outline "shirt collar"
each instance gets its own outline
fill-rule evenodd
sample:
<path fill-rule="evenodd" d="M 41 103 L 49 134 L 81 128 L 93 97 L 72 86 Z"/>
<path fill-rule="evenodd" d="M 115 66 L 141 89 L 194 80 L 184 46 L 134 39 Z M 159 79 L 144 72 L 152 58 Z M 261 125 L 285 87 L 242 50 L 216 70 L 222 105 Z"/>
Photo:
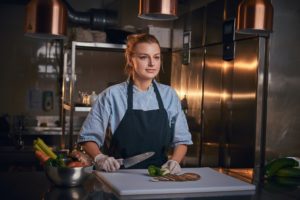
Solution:
<path fill-rule="evenodd" d="M 153 90 L 153 83 L 151 83 L 147 91 L 142 91 L 138 89 L 136 85 L 133 84 L 133 92 L 148 92 Z M 130 80 L 130 76 L 126 81 L 128 87 L 128 85 Z M 154 78 L 153 82 L 154 81 L 156 85 L 157 83 L 157 82 Z"/>

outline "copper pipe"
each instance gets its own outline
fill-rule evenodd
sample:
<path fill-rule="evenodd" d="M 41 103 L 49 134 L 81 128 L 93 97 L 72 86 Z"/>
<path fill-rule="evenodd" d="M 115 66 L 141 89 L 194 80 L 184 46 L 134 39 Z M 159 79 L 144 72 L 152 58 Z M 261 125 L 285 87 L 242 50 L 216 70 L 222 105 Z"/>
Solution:
<path fill-rule="evenodd" d="M 32 0 L 27 4 L 26 9 L 25 32 L 27 36 L 42 38 L 56 38 L 56 39 L 65 37 L 67 32 L 67 10 L 64 5 L 60 0 Z"/>
<path fill-rule="evenodd" d="M 237 32 L 241 33 L 252 34 L 267 34 L 273 31 L 273 7 L 269 0 L 245 0 L 240 3 L 238 7 L 237 24 Z"/>
<path fill-rule="evenodd" d="M 172 20 L 177 19 L 177 7 L 178 3 L 177 0 L 139 0 L 139 12 L 138 17 L 143 19 L 154 20 Z"/>

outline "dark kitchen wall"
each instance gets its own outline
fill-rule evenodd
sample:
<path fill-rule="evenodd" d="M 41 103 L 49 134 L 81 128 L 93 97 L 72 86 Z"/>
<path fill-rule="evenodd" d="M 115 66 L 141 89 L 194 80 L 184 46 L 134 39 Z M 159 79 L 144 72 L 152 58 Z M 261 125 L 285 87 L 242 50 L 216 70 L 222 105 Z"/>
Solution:
<path fill-rule="evenodd" d="M 1 48 L 0 46 L 1 65 L 0 82 L 1 80 L 0 88 L 1 96 L 0 113 L 18 114 L 26 113 L 31 109 L 28 100 L 30 89 L 34 89 L 43 88 L 43 90 L 56 91 L 56 77 L 41 78 L 38 73 L 38 64 L 39 60 L 37 58 L 38 51 L 40 50 L 44 53 L 43 49 L 47 43 L 42 41 L 35 40 L 24 37 L 23 26 L 25 14 L 23 5 L 17 5 L 5 4 L 0 6 L 0 23 L 1 29 L 0 36 Z M 41 99 L 36 100 L 35 104 L 31 107 L 41 106 Z M 56 103 L 53 108 L 57 108 Z M 52 113 L 58 111 L 54 109 Z"/>
<path fill-rule="evenodd" d="M 0 33 L 0 57 L 1 61 L 0 86 L 1 99 L 0 110 L 0 116 L 7 114 L 10 116 L 25 115 L 34 118 L 37 116 L 54 116 L 54 120 L 59 119 L 60 86 L 58 81 L 60 64 L 60 44 L 52 41 L 39 40 L 30 38 L 24 36 L 24 27 L 25 11 L 26 1 L 16 1 L 0 3 L 0 26 L 2 27 Z M 78 53 L 79 64 L 78 69 L 78 78 L 84 83 L 77 88 L 90 93 L 94 90 L 98 93 L 102 91 L 106 86 L 124 79 L 123 66 L 123 56 L 119 55 L 117 60 L 113 54 L 108 54 L 103 61 L 96 51 L 86 51 Z M 125 0 L 127 1 L 115 0 L 98 1 L 90 0 L 85 1 L 75 0 L 67 0 L 76 11 L 85 12 L 92 8 L 97 9 L 107 9 L 116 11 L 118 14 L 118 23 L 115 28 L 123 30 L 129 27 L 134 31 L 147 31 L 148 26 L 171 28 L 172 22 L 156 22 L 139 19 L 137 16 L 138 12 L 138 0 Z M 171 55 L 169 50 L 164 48 L 164 69 L 160 76 L 160 81 L 167 84 L 170 84 L 170 77 Z M 44 108 L 43 103 L 45 97 L 53 100 L 50 107 Z M 112 60 L 115 62 L 110 62 L 112 68 L 105 67 L 106 60 Z M 95 75 L 90 79 L 86 77 L 92 74 Z M 69 34 L 73 30 L 69 24 Z M 85 29 L 85 33 L 89 33 L 90 29 Z M 98 31 L 99 35 L 103 36 L 102 31 Z M 105 79 L 100 77 L 105 75 Z M 32 123 L 36 123 L 35 119 Z"/>

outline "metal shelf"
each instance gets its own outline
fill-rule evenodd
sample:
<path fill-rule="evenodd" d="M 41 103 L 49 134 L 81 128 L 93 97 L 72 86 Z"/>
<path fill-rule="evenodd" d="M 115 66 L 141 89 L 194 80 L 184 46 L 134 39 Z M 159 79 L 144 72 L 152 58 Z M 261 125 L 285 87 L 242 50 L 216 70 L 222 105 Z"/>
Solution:
<path fill-rule="evenodd" d="M 89 112 L 91 109 L 91 107 L 89 106 L 75 106 L 74 109 L 75 112 Z M 70 105 L 65 103 L 64 105 L 63 103 L 63 108 L 66 110 L 70 111 L 71 110 L 71 106 Z"/>
<path fill-rule="evenodd" d="M 64 103 L 63 105 L 63 109 L 70 111 L 71 110 L 71 106 L 67 104 Z"/>
<path fill-rule="evenodd" d="M 119 44 L 103 43 L 86 42 L 78 42 L 74 41 L 73 43 L 72 41 L 72 48 L 76 47 L 79 48 L 91 48 L 108 49 L 117 49 L 115 50 L 125 49 L 126 47 L 126 45 Z"/>
<path fill-rule="evenodd" d="M 75 108 L 75 112 L 89 112 L 91 109 L 91 107 L 80 107 L 76 106 Z"/>
<path fill-rule="evenodd" d="M 73 134 L 74 130 L 73 123 L 74 113 L 79 112 L 89 112 L 91 109 L 91 107 L 85 106 L 76 106 L 74 100 L 75 102 L 75 96 L 74 94 L 76 82 L 76 75 L 75 71 L 76 61 L 76 50 L 78 49 L 83 50 L 88 49 L 86 50 L 119 51 L 124 51 L 127 45 L 119 44 L 104 43 L 90 42 L 83 42 L 73 41 L 72 44 L 71 49 L 65 51 L 64 55 L 64 59 L 63 76 L 64 77 L 62 89 L 63 93 L 62 96 L 62 125 L 63 123 L 62 131 L 63 139 L 67 132 L 69 133 L 68 138 L 68 145 L 70 150 L 72 150 L 73 144 Z M 71 74 L 67 74 L 68 56 L 70 56 L 71 60 Z M 67 113 L 70 116 L 69 121 L 69 129 L 67 130 L 65 126 L 66 117 Z M 69 97 L 68 101 L 66 101 L 66 91 L 68 91 Z M 68 85 L 66 80 L 66 78 L 70 79 Z M 61 142 L 64 143 L 64 141 Z"/>

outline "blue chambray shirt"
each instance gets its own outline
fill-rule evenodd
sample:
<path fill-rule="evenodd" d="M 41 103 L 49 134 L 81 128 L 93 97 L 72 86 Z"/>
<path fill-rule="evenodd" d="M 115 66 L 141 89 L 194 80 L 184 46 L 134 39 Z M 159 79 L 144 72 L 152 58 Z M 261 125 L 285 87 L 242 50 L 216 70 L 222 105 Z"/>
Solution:
<path fill-rule="evenodd" d="M 95 141 L 100 148 L 103 144 L 107 127 L 109 123 L 113 135 L 124 116 L 127 109 L 127 87 L 129 82 L 126 81 L 119 84 L 114 85 L 101 92 L 84 122 L 79 135 L 78 143 L 88 141 Z M 182 110 L 180 101 L 175 91 L 169 86 L 155 82 L 162 99 L 164 107 L 168 113 L 169 123 L 170 126 L 174 135 L 172 146 L 175 146 L 179 144 L 185 144 L 189 145 L 193 143 L 191 139 L 191 134 L 188 129 L 187 121 L 185 115 Z M 159 108 L 152 83 L 147 91 L 140 91 L 134 84 L 133 89 L 133 110 L 155 110 Z"/>

